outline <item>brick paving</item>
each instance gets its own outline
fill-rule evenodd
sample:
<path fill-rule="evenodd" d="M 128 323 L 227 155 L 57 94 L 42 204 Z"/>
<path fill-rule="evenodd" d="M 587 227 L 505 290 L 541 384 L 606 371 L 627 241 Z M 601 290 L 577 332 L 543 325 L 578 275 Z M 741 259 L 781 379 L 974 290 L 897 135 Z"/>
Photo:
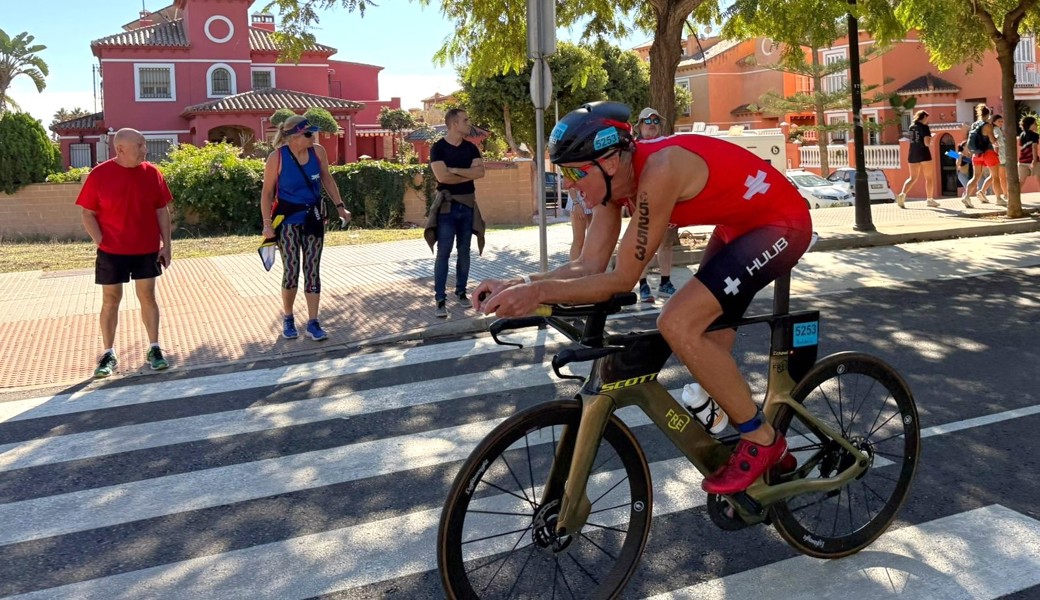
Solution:
<path fill-rule="evenodd" d="M 331 340 L 320 344 L 307 339 L 287 340 L 280 338 L 280 265 L 266 273 L 255 254 L 177 260 L 160 279 L 157 290 L 162 314 L 160 340 L 174 369 L 280 357 L 369 341 L 446 324 L 433 316 L 433 255 L 423 240 L 327 248 L 323 257 L 321 321 Z M 93 283 L 93 269 L 75 271 L 0 273 L 0 389 L 70 384 L 89 379 L 102 345 L 97 322 L 102 295 Z M 880 232 L 931 232 L 971 225 L 996 227 L 1000 224 L 962 217 L 994 211 L 992 204 L 968 211 L 951 198 L 938 209 L 926 209 L 923 202 L 910 202 L 906 211 L 892 204 L 873 206 L 873 219 Z M 490 231 L 483 257 L 473 256 L 470 279 L 472 288 L 482 278 L 534 272 L 538 267 L 538 229 Z M 116 342 L 120 375 L 145 373 L 146 338 L 132 286 L 125 287 Z M 813 211 L 814 225 L 825 237 L 850 238 L 864 235 L 851 230 L 856 218 L 851 207 Z M 565 262 L 571 237 L 568 223 L 548 227 L 549 265 Z M 449 324 L 477 316 L 473 310 L 464 310 L 449 301 Z M 299 297 L 296 312 L 298 325 L 306 319 L 303 297 Z M 1026 205 L 1040 205 L 1040 193 L 1026 195 Z M 454 257 L 448 279 L 449 290 L 454 281 Z M 711 228 L 690 228 L 704 233 Z"/>

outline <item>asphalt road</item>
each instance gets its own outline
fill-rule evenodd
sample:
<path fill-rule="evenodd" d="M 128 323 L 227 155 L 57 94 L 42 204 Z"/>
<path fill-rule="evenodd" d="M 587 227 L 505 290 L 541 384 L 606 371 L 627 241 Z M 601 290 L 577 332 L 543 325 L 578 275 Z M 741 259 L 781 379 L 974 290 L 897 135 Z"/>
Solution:
<path fill-rule="evenodd" d="M 0 403 L 0 598 L 443 598 L 434 565 L 433 533 L 449 484 L 471 447 L 499 420 L 544 400 L 571 395 L 577 385 L 550 378 L 545 363 L 563 346 L 561 338 L 530 331 L 524 350 L 492 346 L 486 336 L 325 356 L 315 362 L 258 365 L 247 371 L 175 373 L 119 382 L 83 393 Z M 670 485 L 655 492 L 680 508 L 655 516 L 645 556 L 624 597 L 771 597 L 841 598 L 1040 598 L 1040 396 L 1037 372 L 1040 361 L 1040 266 L 975 276 L 842 291 L 793 300 L 792 307 L 822 310 L 820 356 L 846 349 L 875 354 L 901 371 L 915 395 L 923 429 L 928 430 L 914 488 L 889 533 L 856 558 L 831 563 L 802 559 L 768 526 L 727 533 L 714 527 L 700 504 L 684 507 L 685 495 Z M 756 392 L 764 389 L 767 329 L 759 325 L 741 330 L 736 353 Z M 650 425 L 634 428 L 652 462 L 670 461 L 680 455 Z M 680 387 L 691 378 L 672 358 L 660 379 L 669 390 Z M 645 328 L 653 325 L 653 314 L 617 320 L 614 328 Z"/>

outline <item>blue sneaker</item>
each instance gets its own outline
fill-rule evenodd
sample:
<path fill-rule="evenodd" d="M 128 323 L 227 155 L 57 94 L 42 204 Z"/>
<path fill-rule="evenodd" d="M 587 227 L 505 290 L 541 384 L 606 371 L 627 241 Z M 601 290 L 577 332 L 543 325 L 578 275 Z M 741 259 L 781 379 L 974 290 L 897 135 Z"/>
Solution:
<path fill-rule="evenodd" d="M 651 289 L 648 283 L 641 283 L 639 287 L 639 294 L 641 302 L 646 303 L 654 303 L 654 297 L 652 294 Z"/>
<path fill-rule="evenodd" d="M 294 339 L 298 337 L 298 332 L 294 322 L 294 316 L 285 316 L 283 319 L 283 336 L 287 339 Z"/>
<path fill-rule="evenodd" d="M 308 321 L 306 328 L 306 331 L 313 341 L 322 341 L 328 338 L 325 331 L 321 328 L 317 319 L 313 319 Z"/>
<path fill-rule="evenodd" d="M 675 294 L 677 290 L 670 281 L 665 283 L 660 284 L 658 290 L 659 296 L 664 297 L 669 297 Z"/>

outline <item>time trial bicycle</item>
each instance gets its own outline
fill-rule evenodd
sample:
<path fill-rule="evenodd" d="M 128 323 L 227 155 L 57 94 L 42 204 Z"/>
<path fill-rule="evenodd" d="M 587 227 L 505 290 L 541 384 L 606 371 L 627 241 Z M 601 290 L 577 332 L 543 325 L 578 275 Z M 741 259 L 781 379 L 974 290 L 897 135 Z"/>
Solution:
<path fill-rule="evenodd" d="M 658 331 L 605 334 L 606 318 L 637 300 L 630 292 L 598 304 L 582 306 L 542 306 L 538 316 L 497 320 L 489 330 L 497 343 L 502 331 L 548 324 L 579 345 L 554 355 L 551 366 L 558 377 L 582 379 L 584 384 L 574 398 L 546 402 L 518 413 L 502 422 L 473 450 L 454 480 L 442 512 L 437 539 L 438 566 L 444 590 L 451 599 L 564 598 L 617 598 L 634 574 L 648 538 L 653 506 L 651 467 L 630 426 L 614 412 L 635 405 L 704 476 L 726 463 L 739 437 L 715 438 L 656 379 L 672 352 Z M 840 352 L 817 361 L 820 326 L 820 311 L 789 312 L 790 275 L 775 281 L 773 313 L 717 323 L 712 329 L 767 323 L 771 326 L 768 382 L 763 405 L 764 416 L 786 438 L 797 463 L 773 469 L 744 491 L 730 496 L 708 495 L 706 505 L 711 520 L 722 529 L 735 530 L 757 524 L 771 524 L 792 547 L 815 558 L 839 558 L 862 550 L 885 531 L 908 495 L 920 454 L 920 428 L 913 396 L 906 382 L 889 364 L 860 352 Z M 565 364 L 594 361 L 587 378 L 561 372 Z"/>

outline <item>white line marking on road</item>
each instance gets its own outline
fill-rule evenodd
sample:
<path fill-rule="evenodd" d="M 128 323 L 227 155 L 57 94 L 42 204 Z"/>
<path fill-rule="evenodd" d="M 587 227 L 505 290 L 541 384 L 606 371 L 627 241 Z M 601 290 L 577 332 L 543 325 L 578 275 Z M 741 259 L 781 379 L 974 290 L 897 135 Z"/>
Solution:
<path fill-rule="evenodd" d="M 720 600 L 740 598 L 760 598 L 766 589 L 768 597 L 792 600 L 845 600 L 852 598 L 915 600 L 989 600 L 1040 585 L 1040 522 L 998 504 L 886 533 L 866 550 L 845 559 L 829 561 L 800 556 L 677 590 L 653 596 L 649 600 Z"/>
<path fill-rule="evenodd" d="M 162 598 L 166 600 L 186 600 L 232 598 L 287 600 L 306 598 L 436 569 L 436 535 L 440 513 L 439 508 L 359 525 L 223 553 L 33 592 L 14 597 L 9 600 L 64 600 L 68 598 L 95 598 L 109 600 L 136 600 L 142 598 Z M 658 516 L 702 506 L 707 498 L 699 488 L 701 476 L 683 457 L 651 464 L 651 475 L 655 482 L 654 515 Z"/>
<path fill-rule="evenodd" d="M 358 355 L 278 367 L 168 381 L 159 381 L 108 388 L 82 390 L 71 394 L 62 394 L 0 403 L 0 422 L 30 419 L 189 397 L 205 394 L 225 393 L 260 387 L 343 376 L 360 373 L 490 353 L 511 351 L 516 348 L 498 345 L 488 337 Z M 565 341 L 564 337 L 554 330 L 527 330 L 509 334 L 510 339 L 528 346 L 544 346 L 550 337 L 555 341 Z"/>

